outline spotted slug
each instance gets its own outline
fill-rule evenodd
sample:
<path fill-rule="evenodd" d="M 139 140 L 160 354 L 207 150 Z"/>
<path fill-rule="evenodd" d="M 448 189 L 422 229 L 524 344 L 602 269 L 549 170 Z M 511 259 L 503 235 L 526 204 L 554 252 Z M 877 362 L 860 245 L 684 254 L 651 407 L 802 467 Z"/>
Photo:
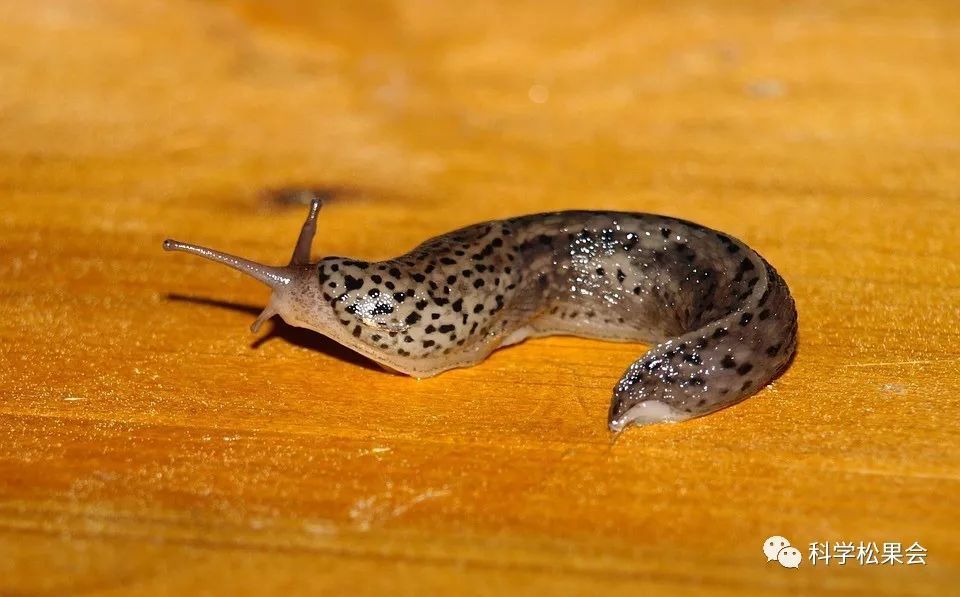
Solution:
<path fill-rule="evenodd" d="M 630 425 L 680 421 L 712 413 L 758 392 L 788 367 L 797 345 L 797 312 L 786 282 L 760 255 L 735 238 L 688 221 L 651 214 L 602 211 L 566 211 L 529 215 L 471 225 L 430 239 L 398 258 L 377 262 L 330 256 L 311 263 L 309 255 L 321 202 L 314 199 L 287 267 L 271 267 L 196 245 L 166 239 L 163 249 L 188 252 L 228 265 L 272 287 L 270 302 L 251 327 L 253 331 L 275 314 L 291 325 L 312 329 L 396 372 L 422 378 L 481 362 L 494 350 L 533 337 L 559 334 L 655 345 L 628 368 L 614 389 L 608 419 L 609 429 L 619 431 Z"/>

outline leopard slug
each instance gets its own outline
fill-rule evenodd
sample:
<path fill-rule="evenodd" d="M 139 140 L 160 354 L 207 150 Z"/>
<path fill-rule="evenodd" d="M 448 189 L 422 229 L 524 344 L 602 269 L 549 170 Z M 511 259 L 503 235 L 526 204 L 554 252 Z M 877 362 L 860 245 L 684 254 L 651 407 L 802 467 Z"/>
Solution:
<path fill-rule="evenodd" d="M 339 257 L 309 260 L 321 202 L 314 198 L 288 266 L 274 268 L 196 245 L 166 239 L 163 249 L 188 252 L 225 264 L 272 287 L 270 302 L 251 327 L 254 332 L 272 315 L 280 315 L 287 323 L 317 331 L 392 370 L 420 378 L 479 363 L 494 350 L 533 337 L 557 334 L 653 344 L 652 348 L 628 368 L 615 387 L 608 417 L 609 429 L 619 432 L 628 425 L 680 421 L 712 413 L 758 392 L 788 366 L 797 346 L 797 311 L 785 281 L 760 255 L 733 237 L 684 220 L 649 214 L 605 211 L 564 211 L 523 216 L 471 225 L 428 240 L 400 257 L 378 262 Z"/>

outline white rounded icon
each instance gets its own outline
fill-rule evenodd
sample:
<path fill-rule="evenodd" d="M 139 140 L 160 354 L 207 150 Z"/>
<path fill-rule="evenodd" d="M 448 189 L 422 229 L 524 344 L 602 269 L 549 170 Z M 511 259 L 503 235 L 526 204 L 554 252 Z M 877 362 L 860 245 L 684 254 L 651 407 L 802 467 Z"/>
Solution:
<path fill-rule="evenodd" d="M 778 553 L 783 549 L 791 545 L 789 541 L 785 537 L 779 536 L 771 536 L 765 540 L 763 547 L 763 551 L 767 558 L 767 561 L 774 561 L 778 559 Z"/>
<path fill-rule="evenodd" d="M 802 560 L 801 552 L 796 547 L 788 546 L 781 549 L 777 555 L 777 559 L 782 566 L 786 568 L 798 568 Z"/>

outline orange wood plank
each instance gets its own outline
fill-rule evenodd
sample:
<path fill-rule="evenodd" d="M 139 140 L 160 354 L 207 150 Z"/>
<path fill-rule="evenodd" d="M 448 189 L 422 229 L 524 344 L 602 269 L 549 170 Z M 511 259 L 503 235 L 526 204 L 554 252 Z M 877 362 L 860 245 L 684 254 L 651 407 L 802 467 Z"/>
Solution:
<path fill-rule="evenodd" d="M 753 593 L 830 591 L 940 593 L 960 583 L 957 500 L 960 495 L 960 265 L 960 68 L 960 7 L 946 0 L 906 3 L 808 2 L 481 3 L 469 8 L 436 2 L 311 3 L 3 0 L 0 14 L 0 593 L 324 593 L 593 594 L 654 589 L 676 592 Z M 381 259 L 462 224 L 534 211 L 575 208 L 647 210 L 692 219 L 741 237 L 774 263 L 792 286 L 801 318 L 801 350 L 791 370 L 762 394 L 719 414 L 684 424 L 630 430 L 613 441 L 604 424 L 611 387 L 644 347 L 563 338 L 534 340 L 496 353 L 483 365 L 419 381 L 388 374 L 316 335 L 277 324 L 258 338 L 245 330 L 267 297 L 267 289 L 214 265 L 159 250 L 168 234 L 277 264 L 287 258 L 304 211 L 285 190 L 315 188 L 327 196 L 316 252 Z M 763 559 L 760 542 L 777 533 L 804 547 L 812 541 L 918 541 L 929 550 L 927 566 L 780 567 Z"/>

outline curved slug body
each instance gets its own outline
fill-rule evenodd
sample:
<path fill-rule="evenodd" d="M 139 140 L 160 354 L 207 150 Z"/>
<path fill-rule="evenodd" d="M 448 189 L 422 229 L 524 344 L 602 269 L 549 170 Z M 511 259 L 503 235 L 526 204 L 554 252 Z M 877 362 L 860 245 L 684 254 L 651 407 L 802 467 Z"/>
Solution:
<path fill-rule="evenodd" d="M 271 301 L 254 326 L 277 313 L 290 324 L 318 331 L 391 369 L 418 377 L 429 377 L 449 369 L 474 365 L 496 349 L 535 336 L 563 334 L 610 340 L 652 343 L 654 347 L 628 368 L 615 389 L 607 423 L 616 432 L 628 425 L 683 420 L 714 412 L 759 391 L 786 368 L 796 348 L 797 318 L 794 302 L 783 279 L 762 257 L 734 238 L 687 221 L 655 215 L 618 212 L 572 211 L 537 214 L 477 224 L 428 240 L 405 255 L 378 263 L 330 256 L 310 265 L 309 251 L 320 203 L 314 200 L 289 267 L 269 268 L 201 247 L 166 240 L 165 248 L 193 252 L 249 273 L 275 289 Z"/>

